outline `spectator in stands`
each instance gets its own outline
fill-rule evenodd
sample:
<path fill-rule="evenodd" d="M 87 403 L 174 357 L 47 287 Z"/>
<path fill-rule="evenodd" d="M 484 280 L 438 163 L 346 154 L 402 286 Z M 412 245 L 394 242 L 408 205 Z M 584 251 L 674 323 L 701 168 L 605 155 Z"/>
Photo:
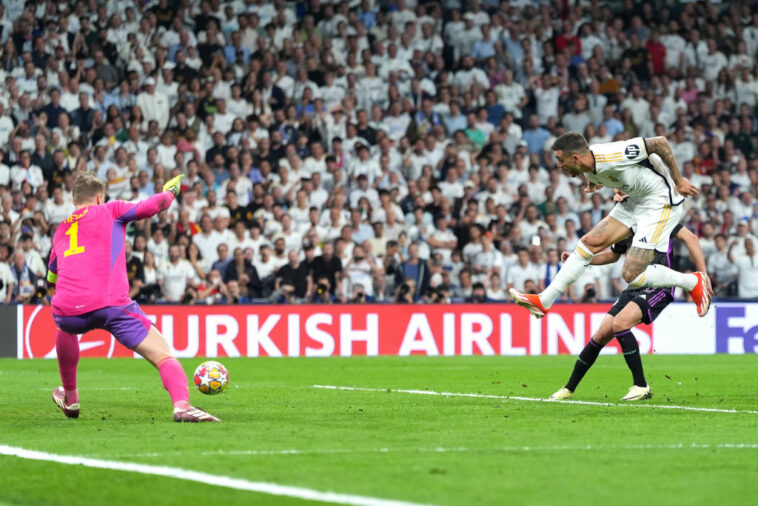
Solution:
<path fill-rule="evenodd" d="M 23 251 L 16 251 L 13 255 L 13 262 L 11 267 L 11 271 L 13 278 L 13 300 L 18 303 L 22 303 L 31 302 L 36 288 L 37 277 L 31 268 L 27 265 L 25 256 Z"/>
<path fill-rule="evenodd" d="M 152 252 L 146 251 L 144 258 L 144 262 L 142 262 L 142 285 L 136 299 L 141 303 L 155 303 L 160 299 L 161 295 L 159 280 L 159 269 L 157 268 L 155 258 Z"/>
<path fill-rule="evenodd" d="M 549 146 L 566 129 L 585 133 L 592 144 L 660 134 L 668 138 L 685 175 L 702 191 L 701 199 L 689 201 L 687 223 L 712 251 L 714 285 L 726 296 L 734 277 L 727 248 L 735 237 L 734 260 L 758 232 L 758 142 L 757 28 L 743 25 L 744 12 L 730 3 L 689 3 L 662 10 L 659 18 L 643 3 L 643 16 L 613 4 L 597 11 L 581 3 L 571 8 L 510 2 L 505 26 L 501 7 L 488 1 L 409 6 L 399 0 L 388 13 L 372 0 L 327 7 L 279 2 L 250 10 L 241 2 L 222 5 L 191 0 L 179 9 L 164 1 L 136 9 L 128 2 L 116 2 L 106 11 L 61 3 L 54 18 L 33 4 L 5 10 L 4 26 L 22 25 L 29 39 L 0 49 L 3 83 L 0 96 L 0 247 L 16 248 L 29 233 L 44 267 L 54 226 L 69 214 L 74 171 L 95 170 L 107 181 L 110 197 L 138 200 L 155 192 L 172 174 L 186 174 L 183 198 L 149 224 L 136 224 L 133 257 L 155 254 L 156 272 L 162 273 L 173 246 L 180 246 L 195 279 L 174 299 L 246 301 L 250 287 L 226 279 L 226 259 L 238 249 L 261 277 L 260 297 L 272 293 L 277 269 L 289 263 L 289 250 L 306 259 L 305 244 L 313 244 L 312 284 L 326 275 L 330 294 L 349 301 L 352 290 L 342 266 L 375 263 L 369 277 L 356 282 L 364 298 L 394 299 L 407 276 L 414 279 L 412 299 L 445 300 L 446 291 L 428 289 L 448 277 L 454 301 L 470 296 L 478 280 L 493 299 L 493 257 L 503 285 L 520 266 L 513 250 L 541 240 L 528 262 L 539 266 L 540 277 L 523 280 L 527 291 L 558 266 L 548 258 L 574 248 L 580 232 L 605 217 L 613 202 L 607 189 L 585 197 L 580 186 L 557 171 Z M 482 240 L 473 225 L 492 233 L 492 254 L 481 254 Z M 203 281 L 216 266 L 223 278 L 217 289 Z M 612 270 L 610 286 L 621 286 L 619 274 Z"/>
<path fill-rule="evenodd" d="M 16 282 L 16 278 L 9 262 L 11 257 L 9 245 L 5 244 L 0 244 L 0 301 L 4 304 L 9 304 L 14 302 L 14 297 Z"/>
<path fill-rule="evenodd" d="M 231 282 L 236 282 L 236 288 L 239 292 L 240 297 L 244 297 L 251 300 L 263 297 L 263 287 L 256 268 L 250 260 L 246 258 L 241 246 L 234 249 L 233 260 L 228 263 L 224 271 L 223 280 L 229 287 Z"/>
<path fill-rule="evenodd" d="M 754 299 L 758 298 L 758 256 L 756 256 L 755 245 L 753 238 L 747 238 L 744 242 L 745 254 L 736 252 L 738 244 L 738 240 L 733 240 L 729 247 L 728 256 L 729 261 L 734 264 L 737 269 L 738 289 L 738 297 L 742 299 Z"/>
<path fill-rule="evenodd" d="M 302 300 L 312 292 L 312 282 L 311 273 L 307 265 L 300 262 L 298 252 L 294 250 L 290 250 L 288 254 L 288 263 L 283 266 L 277 271 L 275 283 L 274 287 L 275 291 L 271 299 L 276 300 L 282 296 L 290 300 Z"/>
<path fill-rule="evenodd" d="M 178 302 L 183 298 L 188 287 L 194 288 L 198 282 L 198 278 L 195 270 L 189 261 L 181 257 L 181 251 L 179 245 L 172 245 L 169 250 L 169 260 L 163 264 L 158 275 L 158 280 L 166 302 Z"/>
<path fill-rule="evenodd" d="M 517 263 L 509 268 L 506 280 L 507 289 L 514 288 L 520 291 L 524 291 L 527 281 L 530 280 L 536 284 L 541 277 L 537 267 L 529 259 L 529 251 L 525 247 L 519 249 L 517 254 L 518 258 Z"/>

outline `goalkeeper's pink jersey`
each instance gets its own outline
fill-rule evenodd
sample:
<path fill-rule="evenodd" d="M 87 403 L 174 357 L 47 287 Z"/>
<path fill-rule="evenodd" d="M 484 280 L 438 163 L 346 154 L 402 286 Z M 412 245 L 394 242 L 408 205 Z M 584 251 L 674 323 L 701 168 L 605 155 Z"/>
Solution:
<path fill-rule="evenodd" d="M 48 269 L 48 280 L 57 286 L 52 302 L 53 313 L 63 316 L 79 315 L 110 306 L 123 306 L 130 303 L 124 246 L 125 240 L 125 230 L 128 222 L 149 217 L 169 207 L 174 198 L 173 193 L 166 191 L 135 204 L 122 201 L 113 201 L 103 204 L 79 208 L 61 223 L 54 234 Z"/>

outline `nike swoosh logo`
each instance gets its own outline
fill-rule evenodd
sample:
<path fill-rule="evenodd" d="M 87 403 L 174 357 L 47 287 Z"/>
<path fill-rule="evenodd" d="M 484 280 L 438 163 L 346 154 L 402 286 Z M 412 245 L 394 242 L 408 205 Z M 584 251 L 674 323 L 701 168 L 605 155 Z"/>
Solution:
<path fill-rule="evenodd" d="M 80 351 L 84 351 L 95 348 L 104 344 L 104 342 L 102 341 L 97 341 L 95 342 L 90 342 L 80 343 Z"/>

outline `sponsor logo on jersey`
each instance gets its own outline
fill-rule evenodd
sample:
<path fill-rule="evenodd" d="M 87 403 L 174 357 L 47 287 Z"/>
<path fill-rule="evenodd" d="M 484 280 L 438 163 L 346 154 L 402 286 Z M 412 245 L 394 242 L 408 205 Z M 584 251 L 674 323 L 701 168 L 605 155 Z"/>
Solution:
<path fill-rule="evenodd" d="M 86 215 L 90 207 L 86 207 L 82 212 L 78 213 L 74 213 L 72 214 L 63 221 L 66 223 L 72 223 L 72 222 L 80 219 L 85 215 Z"/>
<path fill-rule="evenodd" d="M 631 144 L 626 147 L 626 148 L 624 153 L 627 158 L 632 159 L 633 159 L 639 156 L 641 152 L 641 148 L 637 145 L 635 144 Z"/>
<path fill-rule="evenodd" d="M 648 239 L 647 241 L 646 237 L 644 237 L 639 240 L 640 243 L 648 243 Z"/>

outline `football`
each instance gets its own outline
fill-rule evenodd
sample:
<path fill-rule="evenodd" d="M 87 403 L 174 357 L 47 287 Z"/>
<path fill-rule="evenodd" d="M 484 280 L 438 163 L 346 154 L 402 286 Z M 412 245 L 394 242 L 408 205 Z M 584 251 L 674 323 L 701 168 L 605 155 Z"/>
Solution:
<path fill-rule="evenodd" d="M 194 372 L 194 382 L 199 391 L 208 395 L 214 395 L 223 391 L 227 387 L 229 377 L 227 369 L 221 364 L 215 361 L 206 361 L 199 365 Z"/>

